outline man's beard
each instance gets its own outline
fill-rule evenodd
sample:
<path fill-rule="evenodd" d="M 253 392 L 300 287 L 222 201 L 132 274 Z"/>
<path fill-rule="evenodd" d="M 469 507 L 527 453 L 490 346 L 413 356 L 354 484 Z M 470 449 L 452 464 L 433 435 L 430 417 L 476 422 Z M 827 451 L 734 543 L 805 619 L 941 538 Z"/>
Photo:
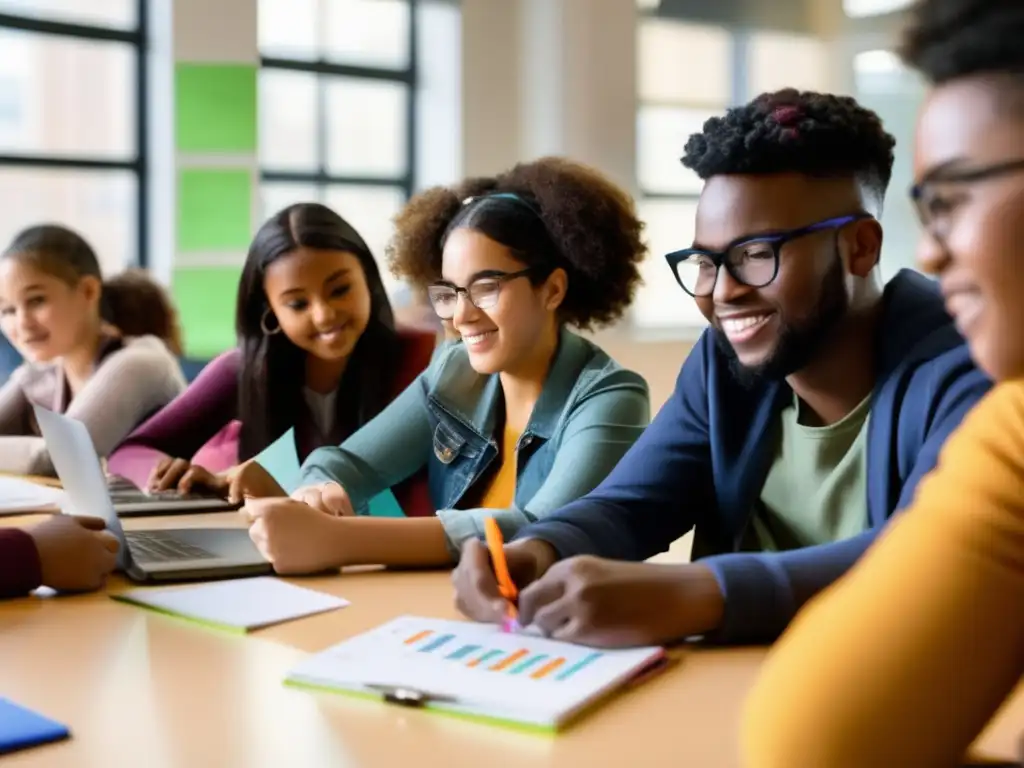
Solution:
<path fill-rule="evenodd" d="M 846 314 L 849 307 L 849 299 L 845 287 L 845 275 L 841 259 L 837 256 L 823 280 L 822 289 L 817 302 L 807 319 L 797 324 L 789 323 L 785 316 L 779 313 L 780 332 L 774 349 L 767 359 L 755 366 L 746 366 L 741 363 L 734 349 L 723 332 L 716 328 L 715 338 L 717 345 L 726 357 L 733 375 L 742 386 L 749 388 L 766 381 L 778 381 L 808 365 L 819 352 Z"/>

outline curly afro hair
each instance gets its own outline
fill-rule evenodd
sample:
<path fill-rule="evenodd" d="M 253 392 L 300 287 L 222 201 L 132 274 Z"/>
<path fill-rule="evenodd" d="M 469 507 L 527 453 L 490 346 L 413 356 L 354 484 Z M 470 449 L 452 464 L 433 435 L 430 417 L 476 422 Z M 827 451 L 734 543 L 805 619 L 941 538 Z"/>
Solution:
<path fill-rule="evenodd" d="M 396 230 L 387 252 L 393 273 L 422 289 L 441 278 L 443 247 L 449 233 L 460 227 L 473 229 L 509 248 L 525 265 L 538 267 L 536 280 L 544 279 L 555 268 L 563 268 L 568 276 L 567 292 L 560 309 L 562 322 L 586 330 L 618 321 L 631 302 L 640 280 L 639 266 L 648 251 L 641 239 L 643 224 L 637 217 L 633 198 L 596 170 L 566 159 L 550 157 L 519 164 L 497 177 L 470 179 L 453 188 L 436 186 L 414 197 L 395 219 Z"/>
<path fill-rule="evenodd" d="M 884 128 L 877 114 L 861 106 L 851 97 L 785 89 L 777 92 L 762 94 L 747 104 L 729 109 L 724 116 L 707 119 L 701 132 L 690 136 L 681 162 L 704 179 L 723 174 L 755 174 L 795 173 L 824 178 L 853 177 L 873 194 L 880 209 L 892 174 L 895 140 Z"/>
<path fill-rule="evenodd" d="M 900 53 L 906 64 L 920 71 L 931 83 L 940 84 L 952 79 L 980 74 L 1024 75 L 1024 4 L 1016 0 L 921 0 L 914 8 L 912 20 L 904 32 Z"/>

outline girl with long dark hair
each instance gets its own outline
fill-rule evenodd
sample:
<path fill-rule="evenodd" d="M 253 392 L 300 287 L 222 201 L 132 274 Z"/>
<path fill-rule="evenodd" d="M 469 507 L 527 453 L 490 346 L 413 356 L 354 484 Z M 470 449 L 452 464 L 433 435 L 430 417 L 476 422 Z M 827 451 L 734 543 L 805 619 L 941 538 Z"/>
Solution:
<path fill-rule="evenodd" d="M 110 458 L 110 471 L 152 490 L 205 488 L 237 502 L 245 492 L 258 495 L 271 478 L 250 460 L 292 427 L 300 461 L 318 447 L 339 443 L 382 410 L 429 362 L 435 339 L 431 333 L 398 332 L 374 256 L 356 230 L 330 208 L 312 202 L 290 205 L 267 221 L 257 232 L 243 268 L 237 297 L 236 328 L 239 346 L 213 360 L 182 395 L 138 429 Z M 417 505 L 408 494 L 395 491 L 403 508 Z"/>

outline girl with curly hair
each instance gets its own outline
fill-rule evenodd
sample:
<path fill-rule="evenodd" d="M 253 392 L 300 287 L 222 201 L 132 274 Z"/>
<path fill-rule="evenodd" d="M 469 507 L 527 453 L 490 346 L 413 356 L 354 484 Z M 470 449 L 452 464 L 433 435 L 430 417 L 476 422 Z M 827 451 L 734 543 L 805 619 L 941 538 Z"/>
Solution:
<path fill-rule="evenodd" d="M 394 272 L 428 293 L 435 312 L 460 337 L 439 347 L 429 368 L 381 414 L 338 447 L 319 449 L 304 462 L 302 486 L 290 500 L 262 499 L 246 504 L 253 540 L 279 573 L 302 573 L 366 563 L 407 566 L 439 566 L 456 561 L 462 541 L 481 535 L 485 518 L 494 516 L 506 536 L 592 490 L 610 471 L 650 421 L 647 382 L 568 328 L 588 329 L 617 321 L 628 306 L 639 281 L 638 265 L 647 253 L 631 197 L 595 170 L 564 159 L 547 158 L 517 166 L 495 178 L 469 180 L 454 188 L 433 188 L 415 197 L 398 216 L 389 255 Z M 413 519 L 367 517 L 369 499 L 426 467 L 436 516 Z"/>

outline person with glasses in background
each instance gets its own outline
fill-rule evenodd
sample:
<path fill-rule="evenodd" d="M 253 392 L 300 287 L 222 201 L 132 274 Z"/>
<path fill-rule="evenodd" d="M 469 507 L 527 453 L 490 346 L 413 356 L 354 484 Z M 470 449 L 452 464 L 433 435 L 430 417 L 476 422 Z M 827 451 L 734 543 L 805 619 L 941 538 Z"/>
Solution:
<path fill-rule="evenodd" d="M 596 171 L 568 160 L 551 158 L 522 164 L 495 178 L 473 179 L 453 188 L 436 187 L 415 196 L 398 216 L 390 253 L 393 270 L 418 289 L 426 290 L 436 314 L 461 337 L 439 347 L 429 368 L 390 405 L 338 447 L 320 448 L 302 466 L 302 487 L 289 499 L 257 499 L 245 504 L 253 540 L 279 573 L 303 573 L 367 563 L 401 566 L 451 565 L 464 541 L 483 534 L 485 518 L 495 517 L 506 537 L 588 492 L 605 477 L 650 422 L 649 393 L 643 377 L 616 364 L 605 352 L 569 329 L 588 329 L 617 321 L 629 305 L 640 278 L 638 266 L 646 254 L 632 198 Z M 368 515 L 370 498 L 426 468 L 436 516 L 406 520 Z"/>
<path fill-rule="evenodd" d="M 870 766 L 913 768 L 960 765 L 969 747 L 1024 676 L 1024 286 L 1019 249 L 1024 230 L 1024 3 L 992 0 L 924 0 L 912 13 L 900 53 L 931 85 L 916 127 L 913 197 L 924 229 L 917 257 L 922 268 L 938 276 L 946 302 L 980 367 L 998 382 L 943 448 L 936 470 L 922 484 L 914 503 L 843 580 L 807 607 L 773 651 L 747 706 L 743 738 L 744 765 L 761 768 L 800 765 L 840 768 Z M 1018 700 L 1008 717 L 1021 714 Z"/>
<path fill-rule="evenodd" d="M 682 366 L 675 392 L 640 439 L 605 481 L 585 497 L 521 531 L 506 547 L 508 565 L 519 585 L 519 616 L 555 638 L 600 646 L 666 643 L 696 636 L 726 644 L 773 641 L 804 601 L 847 571 L 894 513 L 909 502 L 921 477 L 933 467 L 940 445 L 991 385 L 975 367 L 934 283 L 905 269 L 884 284 L 881 276 L 882 204 L 891 173 L 894 142 L 876 115 L 847 97 L 785 90 L 766 94 L 710 120 L 687 143 L 683 163 L 705 180 L 697 208 L 694 245 L 666 258 L 676 278 L 711 323 Z M 459 606 L 470 618 L 497 621 L 502 605 L 486 548 L 474 541 L 466 544 L 455 579 Z M 642 564 L 692 529 L 694 533 L 692 563 Z"/>

